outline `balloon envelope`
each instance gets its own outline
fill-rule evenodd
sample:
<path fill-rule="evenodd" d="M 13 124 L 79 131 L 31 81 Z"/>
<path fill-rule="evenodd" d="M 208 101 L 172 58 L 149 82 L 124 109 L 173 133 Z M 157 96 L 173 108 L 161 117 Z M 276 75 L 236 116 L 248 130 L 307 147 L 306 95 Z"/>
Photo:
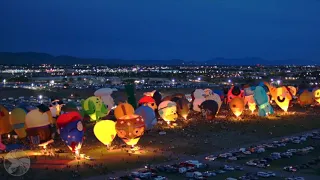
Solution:
<path fill-rule="evenodd" d="M 140 107 L 136 109 L 135 114 L 136 114 L 142 117 L 144 120 L 146 128 L 146 130 L 149 130 L 153 128 L 153 127 L 157 122 L 157 120 L 154 110 L 148 106 L 140 106 Z"/>
<path fill-rule="evenodd" d="M 299 96 L 298 101 L 301 106 L 311 105 L 313 102 L 313 96 L 312 92 L 311 92 L 307 90 L 304 90 L 306 91 L 302 91 L 304 92 Z"/>
<path fill-rule="evenodd" d="M 116 122 L 109 120 L 103 120 L 96 123 L 93 130 L 95 135 L 97 139 L 105 145 L 109 146 L 112 142 L 117 134 L 115 126 L 116 126 Z"/>
<path fill-rule="evenodd" d="M 114 110 L 114 114 L 117 120 L 118 119 L 122 117 L 122 116 L 129 115 L 133 115 L 134 113 L 134 109 L 132 105 L 128 103 L 120 103 Z"/>
<path fill-rule="evenodd" d="M 141 116 L 133 114 L 134 115 L 126 115 L 122 117 L 117 120 L 116 127 L 117 135 L 128 145 L 133 146 L 137 144 L 141 137 L 144 133 L 145 129 L 145 124 L 143 119 Z"/>
<path fill-rule="evenodd" d="M 28 135 L 26 133 L 25 120 L 27 112 L 27 111 L 21 108 L 16 108 L 12 110 L 10 118 L 10 123 L 15 131 L 19 138 L 24 138 Z"/>
<path fill-rule="evenodd" d="M 177 113 L 177 110 L 176 103 L 171 101 L 164 101 L 159 104 L 158 109 L 159 114 L 162 118 L 164 120 L 167 122 L 173 121 L 177 121 L 176 120 L 178 116 Z"/>
<path fill-rule="evenodd" d="M 259 116 L 266 116 L 274 113 L 273 109 L 270 104 L 269 102 L 269 98 L 266 92 L 263 87 L 259 86 L 257 86 L 254 91 L 254 99 L 256 103 L 259 108 Z"/>
<path fill-rule="evenodd" d="M 244 109 L 244 99 L 239 97 L 236 97 L 232 99 L 231 100 L 229 104 L 229 106 L 232 111 L 237 117 L 241 115 Z"/>
<path fill-rule="evenodd" d="M 217 113 L 219 108 L 218 103 L 214 100 L 205 100 L 200 106 L 201 110 L 203 114 L 206 118 L 207 120 L 211 120 L 214 119 L 214 118 Z"/>
<path fill-rule="evenodd" d="M 201 112 L 201 110 L 199 106 L 206 100 L 203 96 L 202 98 L 196 98 L 193 102 L 193 110 L 197 112 Z"/>
<path fill-rule="evenodd" d="M 0 135 L 3 134 L 5 134 L 11 132 L 13 129 L 10 123 L 9 116 L 10 118 L 9 112 L 4 106 L 0 105 Z"/>
<path fill-rule="evenodd" d="M 182 117 L 185 119 L 186 119 L 188 115 L 190 110 L 190 106 L 189 102 L 186 98 L 182 98 L 180 99 L 176 102 L 177 104 L 177 113 Z"/>

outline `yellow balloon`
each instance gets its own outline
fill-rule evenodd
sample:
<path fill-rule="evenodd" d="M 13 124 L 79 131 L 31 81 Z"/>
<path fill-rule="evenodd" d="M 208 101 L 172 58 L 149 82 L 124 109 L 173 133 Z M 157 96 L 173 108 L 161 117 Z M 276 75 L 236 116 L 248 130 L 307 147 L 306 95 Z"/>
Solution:
<path fill-rule="evenodd" d="M 105 145 L 109 146 L 111 144 L 115 137 L 117 133 L 115 128 L 116 122 L 115 122 L 111 120 L 102 120 L 98 122 L 95 125 L 93 130 L 95 135 L 97 139 Z"/>
<path fill-rule="evenodd" d="M 313 96 L 315 101 L 319 103 L 320 103 L 320 89 L 315 89 L 313 92 Z"/>
<path fill-rule="evenodd" d="M 4 106 L 0 105 L 0 135 L 3 134 L 5 134 L 11 132 L 13 130 L 11 125 L 9 121 L 9 116 L 10 116 L 8 111 Z"/>
<path fill-rule="evenodd" d="M 293 98 L 291 94 L 287 88 L 283 86 L 277 88 L 273 86 L 266 82 L 264 84 L 267 86 L 273 99 L 274 99 L 276 103 L 280 108 L 286 112 L 287 112 L 290 102 L 292 99 Z"/>
<path fill-rule="evenodd" d="M 242 113 L 244 109 L 245 105 L 244 104 L 244 99 L 239 97 L 236 97 L 232 99 L 229 104 L 230 108 L 232 111 L 236 116 L 237 117 L 239 117 Z"/>
<path fill-rule="evenodd" d="M 19 138 L 25 138 L 27 136 L 26 131 L 25 124 L 25 120 L 27 112 L 24 109 L 20 108 L 16 108 L 12 110 L 10 118 L 10 123 L 14 129 Z"/>

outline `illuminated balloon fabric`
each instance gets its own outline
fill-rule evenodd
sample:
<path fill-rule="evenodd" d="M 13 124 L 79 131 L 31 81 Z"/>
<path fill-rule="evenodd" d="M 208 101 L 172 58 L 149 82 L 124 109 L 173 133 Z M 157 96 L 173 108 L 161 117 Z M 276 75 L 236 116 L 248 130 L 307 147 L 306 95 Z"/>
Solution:
<path fill-rule="evenodd" d="M 280 108 L 286 112 L 287 112 L 291 99 L 292 101 L 292 96 L 290 91 L 285 86 L 279 87 L 277 88 L 270 85 L 269 83 L 265 82 L 265 84 L 269 89 L 269 91 L 272 97 Z"/>
<path fill-rule="evenodd" d="M 218 103 L 214 100 L 205 100 L 200 106 L 201 111 L 203 115 L 204 116 L 205 116 L 207 120 L 211 120 L 215 118 L 215 116 L 217 113 L 219 108 Z"/>
<path fill-rule="evenodd" d="M 116 122 L 115 122 L 111 120 L 102 120 L 98 122 L 95 125 L 93 130 L 95 135 L 97 139 L 105 145 L 109 146 L 111 144 L 115 137 L 117 133 L 116 130 Z"/>
<path fill-rule="evenodd" d="M 157 105 L 155 101 L 152 97 L 148 96 L 145 96 L 141 98 L 138 102 L 139 106 L 143 105 L 147 105 L 148 106 L 154 110 L 157 109 Z"/>
<path fill-rule="evenodd" d="M 297 94 L 297 88 L 293 86 L 288 86 L 288 88 L 290 91 L 292 95 L 292 96 L 296 96 Z"/>
<path fill-rule="evenodd" d="M 316 102 L 320 103 L 320 89 L 318 88 L 317 88 L 313 90 L 313 97 Z"/>
<path fill-rule="evenodd" d="M 0 135 L 9 133 L 10 132 L 13 130 L 12 126 L 11 126 L 9 118 L 10 116 L 8 111 L 4 106 L 0 105 Z"/>
<path fill-rule="evenodd" d="M 50 122 L 49 120 L 48 113 L 44 113 L 39 111 L 39 109 L 35 109 L 27 113 L 25 121 L 27 135 L 30 139 L 33 144 L 38 144 L 49 141 L 51 138 Z"/>
<path fill-rule="evenodd" d="M 244 96 L 250 96 L 254 94 L 254 89 L 256 88 L 252 87 L 248 86 L 250 85 L 245 85 L 244 88 Z"/>
<path fill-rule="evenodd" d="M 186 98 L 182 98 L 180 99 L 176 102 L 177 106 L 177 111 L 178 115 L 179 115 L 184 118 L 186 119 L 188 115 L 190 110 L 190 106 L 189 102 Z"/>
<path fill-rule="evenodd" d="M 192 100 L 192 98 L 191 94 L 186 94 L 186 96 L 185 94 L 186 98 L 190 103 Z"/>
<path fill-rule="evenodd" d="M 61 109 L 63 105 L 63 102 L 60 100 L 56 98 L 52 100 L 50 104 L 50 109 L 52 116 L 53 117 L 55 118 L 60 115 Z"/>
<path fill-rule="evenodd" d="M 222 103 L 221 99 L 219 95 L 215 93 L 210 94 L 212 95 L 206 97 L 206 100 L 212 100 L 216 101 L 218 105 L 218 109 L 217 113 L 218 113 L 222 104 Z"/>
<path fill-rule="evenodd" d="M 259 116 L 266 116 L 274 113 L 274 111 L 272 107 L 269 102 L 269 99 L 266 93 L 266 92 L 263 87 L 259 86 L 257 86 L 254 91 L 254 99 L 259 109 Z"/>
<path fill-rule="evenodd" d="M 159 104 L 158 109 L 159 114 L 164 121 L 168 122 L 172 121 L 176 121 L 177 117 L 178 119 L 177 110 L 176 103 L 171 101 L 164 101 Z"/>
<path fill-rule="evenodd" d="M 27 111 L 21 108 L 16 108 L 12 110 L 10 118 L 10 123 L 15 131 L 19 138 L 24 138 L 28 135 L 26 133 L 25 120 L 27 112 Z"/>
<path fill-rule="evenodd" d="M 82 108 L 85 112 L 85 113 L 89 115 L 92 120 L 98 120 L 102 117 L 106 116 L 108 114 L 108 110 L 99 97 L 92 96 L 92 97 L 87 98 L 86 100 L 81 102 L 82 104 Z"/>
<path fill-rule="evenodd" d="M 245 106 L 244 101 L 244 99 L 239 97 L 236 97 L 232 99 L 231 100 L 229 104 L 229 106 L 232 111 L 237 117 L 241 115 L 243 111 Z"/>
<path fill-rule="evenodd" d="M 172 97 L 173 96 L 167 96 L 163 98 L 162 101 L 171 101 Z"/>
<path fill-rule="evenodd" d="M 81 146 L 83 139 L 84 132 L 83 131 L 82 117 L 79 112 L 69 112 L 59 116 L 57 120 L 57 125 L 59 129 L 61 139 L 65 142 L 72 152 L 76 152 L 77 148 L 81 148 Z"/>
<path fill-rule="evenodd" d="M 137 144 L 141 137 L 144 133 L 145 129 L 145 124 L 143 119 L 141 116 L 132 114 L 134 115 L 126 115 L 117 120 L 116 124 L 116 128 L 117 134 L 127 145 L 133 146 Z"/>
<path fill-rule="evenodd" d="M 248 107 L 253 113 L 256 108 L 256 104 L 254 99 L 254 95 L 248 95 L 250 96 L 245 96 L 244 103 L 245 101 L 245 105 L 248 105 Z"/>
<path fill-rule="evenodd" d="M 193 106 L 192 106 L 194 111 L 199 112 L 201 112 L 201 110 L 199 106 L 206 100 L 203 96 L 202 98 L 196 98 L 193 102 Z"/>
<path fill-rule="evenodd" d="M 141 106 L 135 110 L 135 114 L 141 116 L 144 120 L 145 125 L 146 129 L 147 130 L 148 130 L 152 129 L 155 124 L 157 124 L 157 120 L 154 110 L 148 106 Z"/>
<path fill-rule="evenodd" d="M 213 91 L 212 90 L 207 88 L 208 89 L 204 89 L 205 95 L 205 96 L 209 96 L 212 95 Z"/>
<path fill-rule="evenodd" d="M 61 110 L 63 114 L 64 113 L 71 112 L 77 111 L 75 112 L 79 112 L 79 111 L 76 104 L 73 102 L 69 102 L 67 103 L 63 106 Z"/>
<path fill-rule="evenodd" d="M 238 97 L 240 98 L 244 98 L 244 91 L 240 89 L 240 88 L 236 86 L 232 86 L 228 92 L 228 96 L 227 94 L 228 97 L 227 102 L 230 103 L 230 101 L 234 98 Z"/>
<path fill-rule="evenodd" d="M 304 92 L 299 96 L 298 101 L 301 106 L 311 105 L 313 102 L 313 96 L 312 92 L 311 92 L 307 90 L 304 90 L 306 91 L 302 91 Z"/>
<path fill-rule="evenodd" d="M 114 114 L 117 120 L 118 119 L 122 117 L 122 116 L 129 115 L 133 115 L 134 113 L 134 109 L 132 105 L 128 103 L 120 103 L 114 110 Z"/>
<path fill-rule="evenodd" d="M 107 109 L 110 110 L 111 110 L 111 109 L 114 105 L 114 100 L 111 95 L 113 93 L 113 89 L 109 88 L 102 88 L 95 91 L 94 95 L 97 97 L 101 98 L 103 102 L 106 106 Z"/>
<path fill-rule="evenodd" d="M 213 93 L 218 94 L 221 100 L 221 102 L 224 98 L 224 94 L 222 90 L 213 90 Z"/>

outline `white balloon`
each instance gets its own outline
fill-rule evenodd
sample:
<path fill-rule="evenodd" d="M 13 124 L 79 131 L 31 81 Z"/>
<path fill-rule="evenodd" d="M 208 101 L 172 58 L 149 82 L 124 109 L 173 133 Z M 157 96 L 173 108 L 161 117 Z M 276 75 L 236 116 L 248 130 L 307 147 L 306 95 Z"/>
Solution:
<path fill-rule="evenodd" d="M 204 90 L 202 89 L 196 89 L 193 94 L 195 99 L 200 98 L 204 98 L 206 94 Z"/>
<path fill-rule="evenodd" d="M 193 110 L 197 112 L 201 112 L 201 109 L 199 107 L 202 103 L 203 102 L 206 100 L 203 96 L 202 98 L 196 98 L 193 103 Z"/>

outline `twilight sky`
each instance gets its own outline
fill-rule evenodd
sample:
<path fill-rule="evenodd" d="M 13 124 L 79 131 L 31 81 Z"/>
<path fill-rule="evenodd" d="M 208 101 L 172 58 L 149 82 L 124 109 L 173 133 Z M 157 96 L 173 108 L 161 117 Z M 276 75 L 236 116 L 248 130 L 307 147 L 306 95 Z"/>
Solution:
<path fill-rule="evenodd" d="M 83 57 L 138 59 L 170 59 L 177 58 L 187 60 L 206 60 L 217 57 L 233 58 L 252 57 L 259 57 L 271 60 L 293 58 L 308 59 L 320 62 L 320 0 L 0 0 L 0 51 L 21 52 L 30 51 L 50 53 L 54 55 L 70 55 Z"/>

